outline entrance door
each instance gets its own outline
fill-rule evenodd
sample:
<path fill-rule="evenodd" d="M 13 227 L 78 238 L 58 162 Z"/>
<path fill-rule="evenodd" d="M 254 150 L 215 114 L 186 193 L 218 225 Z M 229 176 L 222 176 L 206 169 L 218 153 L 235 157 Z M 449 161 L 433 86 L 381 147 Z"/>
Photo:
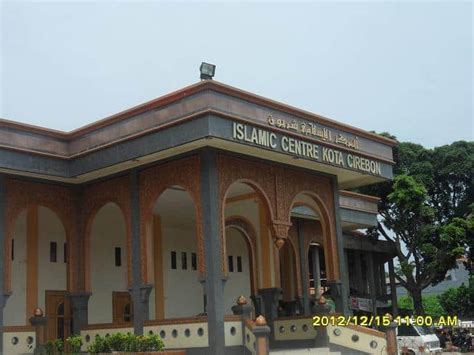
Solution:
<path fill-rule="evenodd" d="M 46 291 L 46 317 L 48 318 L 47 323 L 47 340 L 61 339 L 65 340 L 71 334 L 72 324 L 70 301 L 66 295 L 66 291 Z"/>
<path fill-rule="evenodd" d="M 113 323 L 129 323 L 133 321 L 133 305 L 131 297 L 128 292 L 112 292 L 113 318 Z"/>

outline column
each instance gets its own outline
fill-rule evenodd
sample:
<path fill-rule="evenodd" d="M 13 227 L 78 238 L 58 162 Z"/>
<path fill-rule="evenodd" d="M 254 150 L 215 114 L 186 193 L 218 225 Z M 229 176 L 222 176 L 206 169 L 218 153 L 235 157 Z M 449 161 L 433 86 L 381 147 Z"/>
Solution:
<path fill-rule="evenodd" d="M 225 354 L 224 310 L 224 290 L 225 280 L 222 276 L 222 264 L 221 253 L 222 249 L 220 212 L 221 204 L 219 203 L 217 159 L 217 155 L 215 151 L 210 149 L 203 149 L 200 154 L 201 166 L 200 177 L 202 220 L 197 222 L 202 224 L 204 240 L 205 274 L 202 281 L 205 292 L 207 306 L 209 350 L 208 354 L 217 355 Z"/>
<path fill-rule="evenodd" d="M 3 353 L 3 332 L 2 330 L 4 325 L 3 322 L 3 311 L 6 304 L 7 299 L 9 295 L 5 291 L 4 276 L 5 264 L 4 266 L 6 256 L 4 247 L 6 238 L 6 209 L 7 207 L 6 194 L 5 177 L 0 174 L 0 353 Z"/>
<path fill-rule="evenodd" d="M 387 294 L 386 280 L 385 273 L 385 262 L 383 257 L 381 254 L 379 261 L 380 259 L 380 271 L 381 289 L 381 296 L 386 296 Z"/>
<path fill-rule="evenodd" d="M 82 327 L 88 324 L 88 303 L 91 293 L 89 292 L 72 292 L 68 295 L 71 302 L 72 315 L 73 319 L 72 325 L 73 327 L 72 331 L 74 335 L 79 335 Z"/>
<path fill-rule="evenodd" d="M 393 259 L 391 258 L 388 263 L 389 269 L 390 289 L 391 298 L 392 306 L 392 313 L 393 317 L 397 317 L 398 315 L 398 309 L 397 296 L 395 278 Z"/>
<path fill-rule="evenodd" d="M 368 279 L 369 281 L 369 290 L 370 298 L 372 301 L 372 312 L 375 316 L 376 314 L 376 288 L 374 264 L 374 257 L 373 253 L 369 252 L 366 254 L 367 258 Z"/>
<path fill-rule="evenodd" d="M 361 260 L 361 254 L 359 251 L 355 251 L 354 254 L 355 265 L 356 279 L 356 286 L 357 296 L 360 296 L 365 294 L 365 287 L 363 279 L 362 269 Z"/>
<path fill-rule="evenodd" d="M 348 302 L 349 294 L 346 281 L 349 278 L 345 268 L 345 257 L 343 243 L 343 236 L 340 218 L 339 195 L 339 190 L 337 177 L 333 177 L 332 180 L 334 205 L 336 237 L 337 245 L 337 251 L 331 251 L 333 252 L 337 252 L 338 258 L 338 267 L 340 271 L 340 280 L 334 280 L 328 285 L 331 289 L 331 296 L 334 300 L 336 304 L 336 311 L 345 315 L 349 315 L 350 314 Z"/>
<path fill-rule="evenodd" d="M 318 297 L 321 287 L 321 281 L 320 266 L 319 251 L 319 247 L 317 246 L 313 246 L 311 247 L 312 259 L 312 268 L 314 281 L 315 293 L 316 297 Z"/>
<path fill-rule="evenodd" d="M 71 253 L 75 253 L 76 255 L 74 259 L 75 264 L 70 267 L 75 268 L 75 273 L 76 277 L 75 281 L 75 285 L 72 285 L 73 291 L 69 292 L 69 297 L 71 304 L 73 322 L 72 323 L 72 331 L 74 335 L 79 335 L 82 328 L 88 324 L 88 304 L 91 294 L 90 292 L 85 292 L 85 276 L 84 272 L 85 268 L 81 265 L 85 263 L 85 244 L 83 232 L 84 232 L 83 207 L 83 188 L 79 186 L 75 188 L 75 199 L 76 231 L 75 238 L 73 237 L 70 242 L 68 247 Z M 70 261 L 72 258 L 68 258 Z"/>
<path fill-rule="evenodd" d="M 149 297 L 152 287 L 151 285 L 146 285 L 142 284 L 141 275 L 141 251 L 140 228 L 140 216 L 139 193 L 139 178 L 137 170 L 131 171 L 129 176 L 131 217 L 132 261 L 132 284 L 129 290 L 131 294 L 132 298 L 134 313 L 133 317 L 134 333 L 138 335 L 143 334 L 143 322 L 149 318 Z"/>
<path fill-rule="evenodd" d="M 298 235 L 298 239 L 300 259 L 300 266 L 302 282 L 302 287 L 303 291 L 302 298 L 303 314 L 309 314 L 309 286 L 308 267 L 307 254 L 305 251 L 305 239 L 301 221 L 298 218 L 296 221 L 296 226 Z"/>

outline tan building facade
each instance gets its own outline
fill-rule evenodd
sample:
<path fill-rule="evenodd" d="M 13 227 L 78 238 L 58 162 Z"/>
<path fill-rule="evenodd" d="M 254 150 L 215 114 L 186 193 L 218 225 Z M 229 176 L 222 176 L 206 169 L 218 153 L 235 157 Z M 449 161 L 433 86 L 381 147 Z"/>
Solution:
<path fill-rule="evenodd" d="M 64 338 L 71 334 L 81 334 L 86 348 L 95 334 L 106 334 L 115 331 L 153 332 L 159 334 L 168 348 L 186 348 L 189 354 L 226 354 L 252 352 L 252 346 L 246 343 L 246 332 L 233 308 L 239 295 L 243 295 L 253 307 L 251 318 L 264 314 L 272 331 L 271 347 L 305 346 L 312 336 L 306 324 L 314 313 L 321 293 L 334 302 L 335 311 L 346 315 L 356 312 L 380 313 L 396 306 L 395 293 L 387 294 L 385 267 L 387 262 L 393 279 L 393 246 L 380 241 L 375 245 L 355 231 L 375 225 L 378 199 L 348 191 L 356 187 L 383 181 L 392 177 L 392 140 L 212 81 L 206 80 L 69 133 L 0 120 L 0 241 L 4 246 L 0 259 L 2 299 L 0 303 L 3 350 L 5 354 L 32 353 L 38 341 L 30 320 L 37 308 L 42 308 L 47 318 L 45 339 Z M 302 330 L 282 332 L 282 324 L 296 319 Z"/>

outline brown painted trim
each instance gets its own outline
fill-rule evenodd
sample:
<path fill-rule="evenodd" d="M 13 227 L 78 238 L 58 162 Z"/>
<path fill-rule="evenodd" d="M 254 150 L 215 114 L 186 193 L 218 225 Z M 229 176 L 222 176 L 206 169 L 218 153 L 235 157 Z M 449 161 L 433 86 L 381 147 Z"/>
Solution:
<path fill-rule="evenodd" d="M 69 132 L 65 132 L 22 123 L 15 122 L 8 120 L 0 119 L 0 125 L 37 133 L 44 134 L 58 138 L 67 139 L 75 138 L 98 129 L 102 128 L 136 115 L 177 101 L 193 94 L 206 90 L 212 90 L 268 107 L 317 122 L 318 123 L 323 123 L 331 127 L 337 128 L 392 146 L 397 145 L 396 141 L 384 137 L 346 124 L 341 123 L 332 119 L 319 115 L 276 101 L 215 81 L 201 81 L 168 94 L 136 106 Z"/>
<path fill-rule="evenodd" d="M 246 319 L 244 323 L 245 325 L 249 330 L 253 330 L 253 329 L 255 326 L 255 322 L 253 320 L 247 319 Z"/>
<path fill-rule="evenodd" d="M 154 264 L 155 295 L 155 319 L 165 319 L 164 293 L 164 283 L 163 266 L 162 243 L 162 236 L 161 217 L 158 215 L 154 215 L 153 222 L 153 238 L 154 242 L 153 246 Z"/>
<path fill-rule="evenodd" d="M 385 333 L 374 329 L 361 326 L 353 325 L 354 324 L 349 324 L 345 326 L 353 330 L 368 334 L 374 336 L 382 338 L 386 339 L 385 334 Z"/>
<path fill-rule="evenodd" d="M 129 328 L 133 328 L 133 323 L 129 322 L 130 323 L 121 323 L 117 324 L 109 323 L 92 324 L 86 325 L 82 327 L 81 331 L 92 330 L 97 330 L 116 329 Z"/>
<path fill-rule="evenodd" d="M 244 318 L 240 315 L 225 315 L 224 318 L 225 321 L 240 321 Z"/>
<path fill-rule="evenodd" d="M 146 326 L 165 325 L 182 324 L 201 323 L 207 323 L 207 319 L 206 315 L 201 317 L 177 318 L 166 319 L 158 320 L 150 320 L 144 321 L 144 325 Z"/>
<path fill-rule="evenodd" d="M 368 201 L 369 202 L 378 203 L 380 200 L 380 198 L 375 196 L 367 195 L 350 191 L 346 190 L 341 190 L 340 189 L 339 194 L 343 196 L 351 197 L 359 199 Z"/>
<path fill-rule="evenodd" d="M 24 152 L 31 154 L 43 156 L 48 156 L 61 159 L 72 159 L 86 155 L 115 145 L 124 142 L 135 139 L 148 134 L 164 129 L 181 124 L 182 123 L 202 116 L 208 114 L 213 114 L 217 116 L 242 122 L 274 131 L 300 139 L 307 140 L 331 148 L 369 158 L 393 165 L 395 161 L 365 152 L 357 151 L 347 148 L 328 142 L 319 141 L 306 137 L 302 137 L 301 135 L 278 128 L 270 128 L 260 123 L 234 115 L 211 109 L 205 109 L 200 111 L 199 111 L 172 121 L 144 130 L 138 132 L 95 147 L 90 149 L 69 155 L 60 155 L 23 148 L 13 147 L 2 145 L 0 147 L 5 149 Z"/>
<path fill-rule="evenodd" d="M 363 212 L 371 214 L 373 214 L 377 215 L 378 213 L 378 209 L 371 210 L 363 208 L 351 206 L 347 206 L 343 204 L 340 204 L 340 208 L 345 209 L 347 209 L 356 211 Z"/>
<path fill-rule="evenodd" d="M 26 322 L 29 322 L 29 318 L 33 315 L 35 310 L 38 306 L 38 248 L 39 244 L 38 211 L 38 205 L 29 205 L 27 208 L 27 215 L 26 219 L 27 223 L 26 240 L 27 253 L 26 258 Z"/>
<path fill-rule="evenodd" d="M 232 197 L 227 198 L 225 202 L 226 204 L 229 203 L 239 202 L 240 201 L 252 199 L 256 199 L 259 197 L 257 193 L 253 192 L 251 193 L 250 193 L 239 195 Z"/>
<path fill-rule="evenodd" d="M 270 251 L 269 248 L 270 241 L 269 239 L 270 237 L 268 227 L 267 216 L 265 212 L 265 207 L 262 201 L 259 201 L 259 210 L 260 232 L 261 260 L 262 270 L 262 283 L 261 288 L 268 288 L 272 287 L 271 276 Z"/>
<path fill-rule="evenodd" d="M 2 330 L 4 334 L 5 333 L 9 333 L 28 332 L 33 332 L 35 331 L 35 327 L 30 325 L 21 325 L 19 326 L 4 326 Z"/>

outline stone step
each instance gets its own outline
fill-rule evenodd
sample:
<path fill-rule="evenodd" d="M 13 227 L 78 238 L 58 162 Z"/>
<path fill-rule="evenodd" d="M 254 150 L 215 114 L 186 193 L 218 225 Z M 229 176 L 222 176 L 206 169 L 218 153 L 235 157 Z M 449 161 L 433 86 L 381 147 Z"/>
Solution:
<path fill-rule="evenodd" d="M 272 355 L 304 355 L 315 354 L 328 355 L 330 354 L 335 355 L 339 355 L 342 353 L 338 352 L 331 352 L 329 348 L 325 347 L 327 348 L 318 348 L 296 349 L 287 349 L 275 350 L 271 350 L 269 354 Z"/>

